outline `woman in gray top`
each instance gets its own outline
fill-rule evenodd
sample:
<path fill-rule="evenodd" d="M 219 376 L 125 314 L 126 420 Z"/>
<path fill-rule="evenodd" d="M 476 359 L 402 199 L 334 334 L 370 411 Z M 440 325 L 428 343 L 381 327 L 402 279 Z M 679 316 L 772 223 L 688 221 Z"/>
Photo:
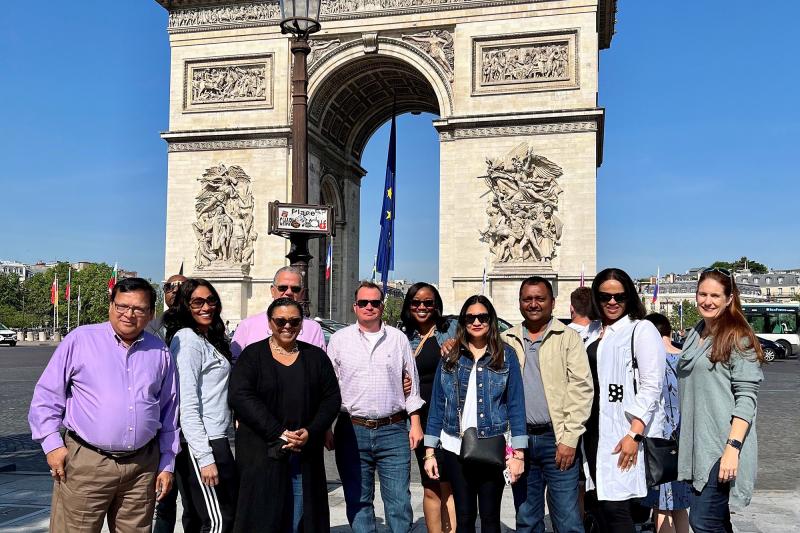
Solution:
<path fill-rule="evenodd" d="M 218 293 L 208 281 L 200 279 L 189 279 L 182 284 L 174 306 L 165 313 L 168 344 L 175 359 L 180 384 L 180 423 L 182 435 L 182 451 L 176 459 L 175 468 L 184 509 L 183 526 L 185 532 L 227 532 L 232 530 L 236 507 L 238 483 L 237 473 L 227 434 L 232 417 L 227 402 L 231 354 L 221 315 L 222 308 Z"/>
<path fill-rule="evenodd" d="M 690 524 L 695 533 L 718 532 L 732 532 L 729 504 L 748 505 L 752 494 L 757 468 L 756 410 L 758 389 L 763 378 L 762 369 L 763 352 L 743 314 L 738 289 L 730 272 L 720 268 L 708 268 L 700 275 L 696 294 L 697 308 L 703 319 L 690 333 L 685 343 L 678 365 L 681 429 L 679 441 L 679 479 L 691 482 L 693 489 L 690 504 Z"/>

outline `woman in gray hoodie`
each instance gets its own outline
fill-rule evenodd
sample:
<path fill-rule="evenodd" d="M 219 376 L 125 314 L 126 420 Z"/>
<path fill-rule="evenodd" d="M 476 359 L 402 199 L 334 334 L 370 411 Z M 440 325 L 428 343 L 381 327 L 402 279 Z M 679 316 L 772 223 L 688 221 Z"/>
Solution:
<path fill-rule="evenodd" d="M 690 333 L 685 343 L 678 365 L 681 429 L 679 440 L 679 479 L 691 482 L 693 489 L 690 499 L 690 524 L 695 533 L 732 532 L 729 504 L 749 505 L 755 481 L 757 466 L 756 414 L 757 396 L 763 376 L 761 365 L 764 360 L 760 345 L 742 312 L 738 289 L 730 271 L 720 268 L 708 268 L 700 275 L 696 294 L 697 308 L 703 319 Z"/>
<path fill-rule="evenodd" d="M 184 509 L 183 521 L 184 531 L 221 533 L 232 531 L 237 499 L 238 481 L 236 467 L 227 434 L 232 417 L 227 402 L 231 354 L 221 315 L 222 307 L 218 293 L 207 280 L 193 278 L 183 282 L 175 305 L 165 315 L 167 342 L 175 359 L 179 379 L 180 409 L 180 423 L 182 435 L 182 452 L 176 460 L 176 471 Z"/>

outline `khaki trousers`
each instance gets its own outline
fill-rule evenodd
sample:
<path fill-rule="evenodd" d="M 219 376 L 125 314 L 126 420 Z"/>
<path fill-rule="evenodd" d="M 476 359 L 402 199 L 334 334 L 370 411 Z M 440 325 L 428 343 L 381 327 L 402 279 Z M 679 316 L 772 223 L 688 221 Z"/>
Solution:
<path fill-rule="evenodd" d="M 155 483 L 160 455 L 157 442 L 153 441 L 131 457 L 115 460 L 80 445 L 67 435 L 64 440 L 68 451 L 65 467 L 66 482 L 55 481 L 52 497 L 50 533 L 100 533 L 106 515 L 110 533 L 151 533 L 155 501 Z"/>

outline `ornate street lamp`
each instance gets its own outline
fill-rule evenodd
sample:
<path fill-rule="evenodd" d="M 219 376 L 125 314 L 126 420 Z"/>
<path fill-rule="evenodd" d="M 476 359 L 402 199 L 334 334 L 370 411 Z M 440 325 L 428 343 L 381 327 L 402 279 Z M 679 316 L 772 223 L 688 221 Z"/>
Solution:
<path fill-rule="evenodd" d="M 280 25 L 282 33 L 294 35 L 290 48 L 293 56 L 292 81 L 292 204 L 308 204 L 308 155 L 307 132 L 307 87 L 308 83 L 307 56 L 310 51 L 308 40 L 309 35 L 321 29 L 319 18 L 322 0 L 280 0 L 280 5 L 282 18 Z M 308 310 L 308 265 L 312 258 L 308 246 L 309 234 L 293 233 L 289 236 L 292 248 L 287 256 L 293 266 L 301 269 L 305 288 L 304 309 Z"/>

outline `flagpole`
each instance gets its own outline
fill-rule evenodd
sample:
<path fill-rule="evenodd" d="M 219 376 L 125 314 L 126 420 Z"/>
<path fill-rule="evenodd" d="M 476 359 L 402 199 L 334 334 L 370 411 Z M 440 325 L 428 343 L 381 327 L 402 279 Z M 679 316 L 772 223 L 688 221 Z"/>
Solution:
<path fill-rule="evenodd" d="M 68 311 L 67 320 L 67 333 L 70 329 L 70 320 L 71 316 L 70 313 L 71 293 L 70 295 L 71 287 L 71 266 L 68 269 L 68 280 L 66 296 L 67 306 L 67 313 Z"/>
<path fill-rule="evenodd" d="M 51 289 L 52 294 L 51 299 L 54 307 L 53 312 L 53 336 L 55 336 L 56 327 L 56 322 L 57 298 L 57 274 L 55 274 L 53 283 Z"/>
<path fill-rule="evenodd" d="M 80 284 L 78 288 L 77 309 L 77 320 L 76 327 L 80 326 L 80 315 L 81 295 L 81 287 Z"/>

